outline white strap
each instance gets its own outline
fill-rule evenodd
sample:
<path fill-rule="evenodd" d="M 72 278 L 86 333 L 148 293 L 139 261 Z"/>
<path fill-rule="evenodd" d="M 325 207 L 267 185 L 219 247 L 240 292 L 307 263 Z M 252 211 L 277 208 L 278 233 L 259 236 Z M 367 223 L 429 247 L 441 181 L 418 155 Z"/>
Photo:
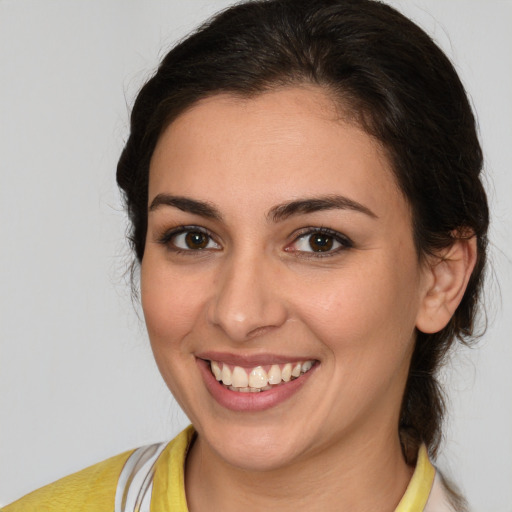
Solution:
<path fill-rule="evenodd" d="M 119 478 L 115 498 L 115 512 L 150 512 L 150 505 L 156 461 L 168 443 L 164 442 L 142 447 L 135 450 L 126 461 Z"/>

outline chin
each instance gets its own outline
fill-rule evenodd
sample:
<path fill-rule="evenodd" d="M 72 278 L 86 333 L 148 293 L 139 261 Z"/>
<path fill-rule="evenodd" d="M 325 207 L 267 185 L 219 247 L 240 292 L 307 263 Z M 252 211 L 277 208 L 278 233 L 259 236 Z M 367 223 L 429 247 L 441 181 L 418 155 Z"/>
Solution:
<path fill-rule="evenodd" d="M 203 439 L 220 458 L 230 465 L 248 471 L 262 472 L 278 470 L 295 462 L 302 457 L 307 450 L 309 445 L 304 431 L 300 429 L 292 431 L 283 424 L 266 426 L 257 424 L 253 425 L 236 426 L 232 425 L 219 431 L 217 425 L 212 429 L 207 429 L 203 434 Z"/>

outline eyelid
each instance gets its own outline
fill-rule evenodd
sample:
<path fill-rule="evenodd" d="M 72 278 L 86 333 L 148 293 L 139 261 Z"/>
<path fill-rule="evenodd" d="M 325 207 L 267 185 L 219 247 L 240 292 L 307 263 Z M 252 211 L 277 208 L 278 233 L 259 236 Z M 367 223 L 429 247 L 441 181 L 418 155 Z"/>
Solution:
<path fill-rule="evenodd" d="M 201 226 L 193 225 L 181 225 L 174 228 L 165 230 L 160 234 L 156 236 L 156 241 L 161 244 L 167 247 L 168 249 L 178 253 L 200 253 L 209 250 L 220 250 L 220 244 L 216 239 L 215 235 L 209 230 Z M 171 243 L 173 238 L 181 234 L 187 233 L 188 232 L 196 232 L 201 233 L 209 237 L 219 248 L 211 249 L 200 249 L 196 250 L 192 249 L 185 249 L 176 246 Z"/>
<path fill-rule="evenodd" d="M 285 247 L 285 251 L 298 254 L 302 257 L 322 258 L 323 257 L 333 256 L 341 252 L 354 247 L 354 244 L 350 238 L 338 231 L 323 227 L 305 227 L 292 234 L 294 237 L 291 243 Z M 335 249 L 323 252 L 318 251 L 305 251 L 295 250 L 290 247 L 301 239 L 315 234 L 323 234 L 331 237 L 340 244 L 340 247 L 335 248 Z"/>
<path fill-rule="evenodd" d="M 324 227 L 306 227 L 298 230 L 292 234 L 293 240 L 285 246 L 284 250 L 298 256 L 305 257 L 320 258 L 329 256 L 333 256 L 354 246 L 353 242 L 350 238 L 338 231 Z M 191 253 L 196 254 L 214 250 L 222 250 L 221 244 L 217 240 L 216 235 L 206 228 L 198 225 L 182 225 L 169 229 L 163 230 L 162 233 L 156 236 L 156 242 L 163 245 L 175 253 Z M 340 246 L 328 251 L 307 251 L 295 249 L 292 247 L 301 239 L 315 234 L 322 234 L 333 238 Z M 213 248 L 195 249 L 186 249 L 177 246 L 171 243 L 172 239 L 178 235 L 187 233 L 188 232 L 198 232 L 207 236 L 217 247 Z"/>

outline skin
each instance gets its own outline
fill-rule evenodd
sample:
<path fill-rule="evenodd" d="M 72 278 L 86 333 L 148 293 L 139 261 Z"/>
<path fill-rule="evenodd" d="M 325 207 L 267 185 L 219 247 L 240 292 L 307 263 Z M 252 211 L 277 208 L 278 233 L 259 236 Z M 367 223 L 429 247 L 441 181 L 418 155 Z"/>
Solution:
<path fill-rule="evenodd" d="M 413 243 L 410 207 L 394 181 L 389 162 L 378 143 L 355 125 L 343 120 L 330 98 L 319 87 L 282 88 L 247 100 L 223 94 L 202 100 L 173 122 L 162 134 L 150 163 L 149 206 L 163 194 L 193 199 L 216 209 L 218 219 L 166 203 L 149 209 L 147 243 L 141 269 L 142 303 L 153 352 L 164 380 L 199 433 L 189 453 L 186 468 L 186 490 L 190 512 L 264 509 L 336 511 L 394 510 L 406 488 L 412 472 L 402 457 L 398 434 L 398 418 L 417 326 L 432 331 L 442 327 L 452 310 L 446 298 L 457 304 L 468 273 L 460 273 L 458 292 L 447 292 L 453 272 L 449 264 L 438 265 L 435 271 L 420 262 Z M 209 394 L 197 365 L 196 355 L 211 350 L 240 355 L 270 354 L 318 361 L 317 367 L 297 393 L 275 407 L 259 412 L 237 412 L 224 408 Z M 360 210 L 347 207 L 295 213 L 277 220 L 268 215 L 277 206 L 299 199 L 325 197 L 337 194 L 361 206 Z M 303 228 L 327 228 L 344 236 L 327 253 L 313 252 Z M 203 250 L 189 249 L 181 235 L 162 237 L 180 226 L 195 226 L 208 231 L 207 246 Z M 471 262 L 471 251 L 454 255 L 453 261 Z"/>

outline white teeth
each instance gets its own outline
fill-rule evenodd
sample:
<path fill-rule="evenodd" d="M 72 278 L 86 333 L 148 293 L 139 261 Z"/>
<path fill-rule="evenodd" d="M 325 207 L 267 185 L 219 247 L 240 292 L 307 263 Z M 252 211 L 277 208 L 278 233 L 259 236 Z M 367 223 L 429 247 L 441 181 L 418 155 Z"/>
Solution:
<path fill-rule="evenodd" d="M 280 365 L 275 364 L 270 366 L 268 372 L 261 366 L 254 367 L 252 370 L 238 366 L 234 366 L 232 371 L 227 364 L 214 361 L 210 361 L 211 370 L 216 379 L 233 391 L 244 392 L 256 392 L 270 390 L 272 387 L 299 377 L 310 370 L 314 364 L 313 359 L 308 361 L 293 363 L 285 363 L 281 370 Z"/>
<path fill-rule="evenodd" d="M 235 366 L 232 373 L 231 378 L 231 383 L 234 387 L 241 388 L 246 388 L 249 384 L 248 380 L 248 376 L 245 370 L 239 366 Z M 223 366 L 226 368 L 226 365 Z"/>
<path fill-rule="evenodd" d="M 222 373 L 221 375 L 223 384 L 228 386 L 232 384 L 232 377 L 231 372 L 226 364 L 224 364 L 222 369 Z"/>
<path fill-rule="evenodd" d="M 285 382 L 289 382 L 291 379 L 292 370 L 292 366 L 291 363 L 287 363 L 283 368 L 281 372 L 282 374 L 282 380 Z"/>
<path fill-rule="evenodd" d="M 266 386 L 268 382 L 268 378 L 267 373 L 261 366 L 257 366 L 259 367 L 254 368 L 249 375 L 248 382 L 250 387 L 256 388 L 260 389 Z"/>
<path fill-rule="evenodd" d="M 218 363 L 214 361 L 211 361 L 211 368 L 212 372 L 217 380 L 219 381 L 222 380 L 222 372 L 220 368 Z"/>
<path fill-rule="evenodd" d="M 312 361 L 307 361 L 303 363 L 301 368 L 301 372 L 304 373 L 310 370 L 311 369 L 313 364 Z"/>
<path fill-rule="evenodd" d="M 268 373 L 268 384 L 274 385 L 280 383 L 282 379 L 281 371 L 278 365 L 272 365 Z"/>
<path fill-rule="evenodd" d="M 292 377 L 294 377 L 296 378 L 300 376 L 301 370 L 301 363 L 297 363 L 293 368 L 292 372 L 291 373 Z"/>

